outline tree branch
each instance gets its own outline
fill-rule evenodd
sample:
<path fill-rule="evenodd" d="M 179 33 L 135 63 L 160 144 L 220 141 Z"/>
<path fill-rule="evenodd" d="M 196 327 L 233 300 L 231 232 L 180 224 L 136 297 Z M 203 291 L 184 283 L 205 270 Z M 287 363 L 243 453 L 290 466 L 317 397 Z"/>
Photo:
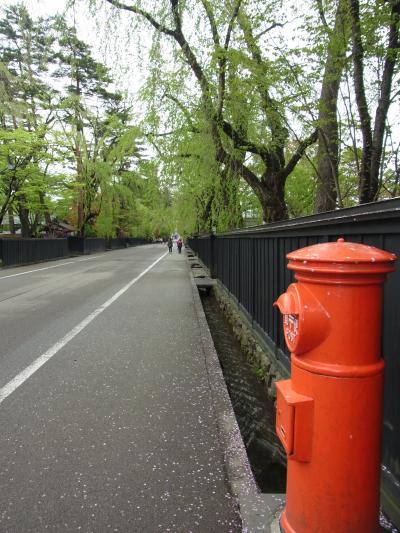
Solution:
<path fill-rule="evenodd" d="M 168 28 L 157 21 L 152 17 L 152 15 L 147 12 L 136 6 L 127 5 L 123 3 L 118 0 L 106 0 L 107 2 L 115 7 L 143 16 L 156 30 L 167 35 L 171 36 L 175 38 L 176 36 L 176 31 Z"/>
<path fill-rule="evenodd" d="M 224 48 L 226 51 L 229 47 L 231 35 L 233 30 L 233 26 L 235 21 L 239 14 L 239 12 L 242 2 L 242 0 L 237 0 L 233 10 L 231 18 L 227 28 L 227 31 L 224 44 Z"/>
<path fill-rule="evenodd" d="M 181 16 L 179 12 L 179 4 L 178 0 L 170 0 L 171 8 L 175 24 L 176 30 L 178 33 L 182 33 L 182 23 Z"/>
<path fill-rule="evenodd" d="M 274 22 L 274 23 L 264 30 L 256 35 L 255 38 L 255 39 L 259 40 L 258 39 L 270 31 L 277 27 L 284 27 L 285 24 L 284 23 L 280 23 Z"/>
<path fill-rule="evenodd" d="M 156 133 L 152 132 L 146 134 L 146 137 L 164 137 L 176 134 L 177 133 L 179 133 L 183 131 L 187 131 L 182 128 L 181 129 L 164 132 L 160 133 Z M 197 133 L 200 131 L 189 130 L 195 133 Z"/>
<path fill-rule="evenodd" d="M 212 8 L 208 0 L 201 0 L 201 2 L 203 6 L 210 24 L 214 44 L 218 50 L 219 46 L 220 48 L 220 40 L 217 26 Z"/>
<path fill-rule="evenodd" d="M 223 121 L 222 126 L 224 132 L 227 136 L 231 138 L 234 144 L 235 148 L 245 150 L 254 154 L 258 155 L 264 159 L 268 159 L 270 155 L 269 150 L 264 146 L 255 144 L 241 136 L 239 132 L 227 121 Z"/>
<path fill-rule="evenodd" d="M 322 2 L 322 0 L 316 0 L 317 5 L 320 18 L 323 25 L 326 29 L 328 31 L 330 31 L 330 29 L 325 17 L 325 14 Z"/>
<path fill-rule="evenodd" d="M 283 147 L 287 138 L 287 130 L 283 127 L 281 118 L 277 109 L 276 103 L 270 95 L 267 87 L 265 83 L 267 71 L 267 66 L 262 57 L 261 50 L 254 37 L 250 23 L 246 14 L 242 14 L 239 18 L 239 23 L 242 30 L 247 47 L 251 55 L 253 60 L 259 68 L 259 72 L 256 78 L 256 85 L 262 101 L 262 106 L 275 146 L 275 152 L 274 157 L 280 166 L 284 166 L 284 152 Z"/>
<path fill-rule="evenodd" d="M 195 158 L 199 160 L 201 159 L 200 155 L 191 153 L 179 153 L 174 156 L 174 157 L 181 158 L 185 158 L 183 159 L 190 158 Z"/>
<path fill-rule="evenodd" d="M 256 174 L 251 171 L 244 163 L 236 158 L 230 157 L 225 151 L 225 156 L 226 156 L 222 162 L 226 164 L 234 174 L 239 174 L 248 184 L 254 191 L 258 191 L 261 198 L 264 193 L 261 183 Z"/>
<path fill-rule="evenodd" d="M 292 172 L 299 161 L 303 156 L 307 148 L 316 142 L 318 137 L 318 129 L 315 129 L 311 135 L 307 138 L 299 143 L 296 152 L 292 156 L 286 165 L 277 175 L 277 180 L 285 181 L 290 174 Z"/>
<path fill-rule="evenodd" d="M 235 21 L 238 16 L 242 0 L 237 0 L 235 5 L 228 25 L 224 43 L 223 51 L 221 51 L 221 56 L 219 60 L 219 72 L 218 93 L 218 97 L 217 112 L 219 119 L 223 116 L 222 115 L 224 104 L 226 88 L 226 70 L 227 56 L 226 54 L 229 48 L 233 27 Z"/>
<path fill-rule="evenodd" d="M 189 110 L 179 101 L 179 99 L 169 93 L 164 93 L 163 97 L 167 98 L 173 101 L 178 107 L 181 110 L 185 117 L 188 124 L 189 124 L 190 128 L 193 132 L 199 132 L 199 131 L 193 124 L 191 114 Z"/>

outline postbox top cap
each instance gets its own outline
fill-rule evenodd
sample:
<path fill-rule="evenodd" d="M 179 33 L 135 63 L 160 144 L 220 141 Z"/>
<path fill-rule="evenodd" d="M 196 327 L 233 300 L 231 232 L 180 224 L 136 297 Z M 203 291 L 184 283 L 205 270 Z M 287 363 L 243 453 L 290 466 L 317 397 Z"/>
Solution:
<path fill-rule="evenodd" d="M 344 264 L 361 264 L 388 263 L 388 270 L 392 270 L 394 261 L 396 260 L 396 255 L 387 251 L 379 249 L 375 247 L 357 243 L 349 242 L 345 242 L 342 237 L 335 242 L 323 243 L 310 246 L 297 250 L 288 254 L 287 257 L 290 261 L 301 262 Z"/>

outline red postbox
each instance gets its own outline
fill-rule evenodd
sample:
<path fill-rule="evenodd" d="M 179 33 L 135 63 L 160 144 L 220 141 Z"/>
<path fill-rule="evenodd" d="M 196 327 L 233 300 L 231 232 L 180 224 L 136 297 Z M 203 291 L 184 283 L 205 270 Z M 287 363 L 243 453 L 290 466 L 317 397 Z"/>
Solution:
<path fill-rule="evenodd" d="M 379 529 L 379 499 L 380 453 L 384 363 L 380 353 L 383 284 L 387 273 L 394 270 L 395 255 L 373 247 L 339 240 L 335 242 L 310 246 L 288 254 L 288 268 L 294 271 L 297 282 L 290 285 L 275 303 L 283 315 L 284 338 L 291 353 L 291 379 L 277 382 L 277 406 L 276 431 L 288 455 L 286 506 L 280 520 L 281 529 L 286 533 L 376 533 Z"/>

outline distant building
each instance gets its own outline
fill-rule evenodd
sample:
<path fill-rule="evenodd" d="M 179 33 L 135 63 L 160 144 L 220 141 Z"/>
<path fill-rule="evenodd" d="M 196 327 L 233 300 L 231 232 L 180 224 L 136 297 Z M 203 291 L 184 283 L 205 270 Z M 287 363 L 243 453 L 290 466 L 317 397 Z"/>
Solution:
<path fill-rule="evenodd" d="M 52 237 L 66 237 L 75 235 L 78 229 L 64 222 L 60 222 L 54 218 L 50 224 L 45 226 L 44 229 L 45 236 Z"/>
<path fill-rule="evenodd" d="M 53 219 L 50 224 L 44 226 L 40 226 L 40 236 L 46 238 L 46 237 L 55 238 L 64 238 L 70 236 L 76 235 L 78 229 L 67 223 L 58 221 L 57 219 Z M 3 237 L 17 235 L 15 236 L 20 236 L 21 232 L 21 225 L 19 216 L 13 216 L 13 224 L 10 225 L 10 216 L 6 214 L 0 227 L 0 233 Z"/>

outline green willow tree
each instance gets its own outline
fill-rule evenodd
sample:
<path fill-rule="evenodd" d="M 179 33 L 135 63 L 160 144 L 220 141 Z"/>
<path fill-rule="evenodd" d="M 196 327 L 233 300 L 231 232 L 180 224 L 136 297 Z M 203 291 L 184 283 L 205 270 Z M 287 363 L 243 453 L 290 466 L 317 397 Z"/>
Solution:
<path fill-rule="evenodd" d="M 270 73 L 273 62 L 263 57 L 257 36 L 263 25 L 259 15 L 267 11 L 265 3 L 253 1 L 249 7 L 239 0 L 232 2 L 226 1 L 217 6 L 215 2 L 202 1 L 200 13 L 191 3 L 174 0 L 159 2 L 135 3 L 126 4 L 117 0 L 106 0 L 115 7 L 131 13 L 153 27 L 154 31 L 172 43 L 174 56 L 183 68 L 189 71 L 197 85 L 196 89 L 214 146 L 215 161 L 219 166 L 221 179 L 237 176 L 245 180 L 255 193 L 261 204 L 265 223 L 287 217 L 287 210 L 284 198 L 284 186 L 287 178 L 300 160 L 308 146 L 316 141 L 316 130 L 299 143 L 293 154 L 285 154 L 289 136 L 285 125 L 284 108 L 276 94 L 276 88 L 281 80 L 272 80 Z M 194 18 L 197 11 L 199 32 L 194 36 L 191 44 L 183 21 Z M 243 82 L 231 92 L 228 82 L 234 78 Z M 250 94 L 247 75 L 250 71 L 254 89 Z M 244 108 L 242 113 L 235 112 L 234 108 L 243 104 Z M 228 76 L 229 69 L 236 71 L 236 77 Z M 244 96 L 235 101 L 235 93 Z M 257 13 L 253 19 L 249 13 Z"/>
<path fill-rule="evenodd" d="M 167 181 L 170 188 L 178 192 L 180 208 L 188 215 L 190 205 L 194 227 L 199 231 L 210 231 L 214 225 L 220 231 L 240 226 L 242 222 L 242 211 L 240 203 L 239 186 L 239 176 L 231 173 L 229 167 L 219 165 L 215 157 L 215 150 L 212 137 L 208 125 L 200 109 L 194 109 L 189 117 L 189 111 L 185 107 L 185 113 L 175 113 L 171 105 L 171 116 L 175 116 L 174 122 L 174 130 L 158 134 L 154 132 L 148 134 L 147 138 L 157 152 L 157 157 L 164 176 L 170 177 Z M 188 221 L 187 216 L 180 216 L 178 211 L 178 218 L 183 221 Z"/>

